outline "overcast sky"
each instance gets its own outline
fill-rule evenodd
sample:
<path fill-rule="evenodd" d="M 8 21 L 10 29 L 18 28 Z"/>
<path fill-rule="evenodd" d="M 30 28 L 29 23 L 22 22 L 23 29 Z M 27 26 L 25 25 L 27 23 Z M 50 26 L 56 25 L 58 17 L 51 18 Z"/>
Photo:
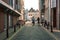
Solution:
<path fill-rule="evenodd" d="M 26 9 L 30 9 L 32 6 L 34 9 L 38 9 L 38 0 L 24 0 L 24 8 Z"/>

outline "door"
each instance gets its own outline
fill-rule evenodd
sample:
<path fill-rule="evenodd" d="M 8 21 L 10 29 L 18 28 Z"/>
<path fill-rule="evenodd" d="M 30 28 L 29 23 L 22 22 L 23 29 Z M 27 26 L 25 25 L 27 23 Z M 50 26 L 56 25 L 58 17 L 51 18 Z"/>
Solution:
<path fill-rule="evenodd" d="M 53 27 L 57 27 L 56 24 L 56 8 L 53 8 Z"/>

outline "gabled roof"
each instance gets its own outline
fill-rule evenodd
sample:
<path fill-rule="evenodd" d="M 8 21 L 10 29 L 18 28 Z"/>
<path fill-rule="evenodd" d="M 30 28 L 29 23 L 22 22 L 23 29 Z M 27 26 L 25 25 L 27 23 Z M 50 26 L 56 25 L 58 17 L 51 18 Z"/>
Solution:
<path fill-rule="evenodd" d="M 28 11 L 31 12 L 35 12 L 35 9 L 32 8 Z"/>
<path fill-rule="evenodd" d="M 39 12 L 38 8 L 37 10 L 36 10 L 32 8 L 28 11 L 31 12 Z"/>

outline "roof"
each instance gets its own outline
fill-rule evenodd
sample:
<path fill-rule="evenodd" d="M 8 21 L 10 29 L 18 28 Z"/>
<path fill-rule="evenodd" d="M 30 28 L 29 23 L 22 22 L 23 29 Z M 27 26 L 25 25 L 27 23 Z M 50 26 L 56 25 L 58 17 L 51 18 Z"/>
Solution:
<path fill-rule="evenodd" d="M 38 8 L 37 10 L 36 10 L 32 8 L 28 11 L 31 12 L 39 12 Z"/>

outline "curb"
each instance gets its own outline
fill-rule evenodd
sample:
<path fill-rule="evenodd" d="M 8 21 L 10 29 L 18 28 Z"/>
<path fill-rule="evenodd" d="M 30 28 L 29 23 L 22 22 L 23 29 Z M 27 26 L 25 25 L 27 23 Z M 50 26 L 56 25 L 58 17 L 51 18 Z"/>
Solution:
<path fill-rule="evenodd" d="M 20 30 L 24 27 L 21 27 L 21 28 L 16 31 L 18 32 L 16 32 L 10 37 L 5 40 L 10 40 L 20 31 L 22 31 Z"/>
<path fill-rule="evenodd" d="M 53 34 L 50 32 L 45 28 L 41 25 L 41 29 L 42 28 L 48 32 L 51 36 L 57 40 L 59 40 L 59 38 L 58 38 Z"/>

